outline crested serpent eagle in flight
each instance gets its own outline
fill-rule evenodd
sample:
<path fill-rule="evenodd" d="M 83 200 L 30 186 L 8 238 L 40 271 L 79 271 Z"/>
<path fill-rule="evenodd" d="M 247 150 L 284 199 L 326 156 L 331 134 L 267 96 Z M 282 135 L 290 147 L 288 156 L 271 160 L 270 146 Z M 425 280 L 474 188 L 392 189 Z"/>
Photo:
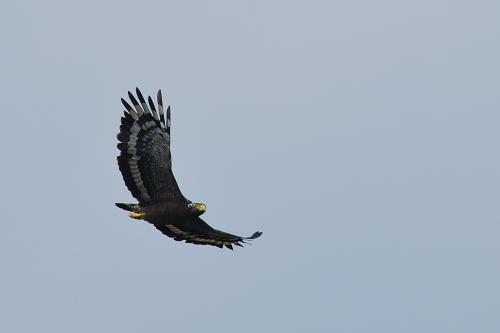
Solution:
<path fill-rule="evenodd" d="M 125 100 L 121 100 L 126 110 L 121 120 L 120 132 L 117 136 L 120 153 L 117 159 L 119 167 L 126 185 L 133 196 L 138 200 L 138 204 L 116 203 L 117 207 L 132 212 L 128 215 L 135 219 L 144 220 L 152 224 L 165 235 L 179 241 L 189 243 L 216 246 L 220 248 L 225 247 L 232 249 L 234 245 L 241 246 L 248 240 L 258 238 L 262 233 L 257 231 L 249 237 L 241 237 L 212 228 L 199 217 L 207 210 L 204 204 L 192 202 L 183 196 L 173 175 L 170 145 L 170 106 L 164 112 L 161 91 L 157 94 L 157 106 L 149 96 L 148 104 L 137 87 L 136 92 L 138 101 L 130 91 L 128 93 L 132 106 Z"/>

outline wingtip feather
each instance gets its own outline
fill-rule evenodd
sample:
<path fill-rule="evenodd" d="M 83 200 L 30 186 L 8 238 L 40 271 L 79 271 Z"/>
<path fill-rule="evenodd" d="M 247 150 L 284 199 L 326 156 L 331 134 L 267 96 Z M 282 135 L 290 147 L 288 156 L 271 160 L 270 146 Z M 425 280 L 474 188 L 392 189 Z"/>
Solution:
<path fill-rule="evenodd" d="M 159 104 L 163 105 L 162 100 L 162 95 L 161 90 L 162 89 L 158 90 L 157 97 Z"/>
<path fill-rule="evenodd" d="M 140 102 L 141 102 L 141 104 L 145 103 L 145 100 L 141 92 L 137 86 L 136 88 L 136 93 L 138 97 Z"/>
<path fill-rule="evenodd" d="M 262 234 L 262 232 L 258 231 L 256 232 L 252 235 L 252 236 L 244 238 L 248 240 L 259 238 Z"/>
<path fill-rule="evenodd" d="M 134 96 L 130 91 L 128 91 L 128 95 L 133 104 L 136 108 L 140 106 L 137 100 Z"/>
<path fill-rule="evenodd" d="M 130 112 L 132 109 L 132 108 L 128 103 L 127 101 L 122 98 L 121 97 L 121 101 L 123 105 L 127 110 L 128 111 Z"/>

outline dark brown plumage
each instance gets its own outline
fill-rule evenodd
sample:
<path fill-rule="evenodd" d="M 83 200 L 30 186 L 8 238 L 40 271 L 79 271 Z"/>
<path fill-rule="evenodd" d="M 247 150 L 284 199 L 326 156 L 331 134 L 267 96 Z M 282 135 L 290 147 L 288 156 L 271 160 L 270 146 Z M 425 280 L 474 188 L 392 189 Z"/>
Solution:
<path fill-rule="evenodd" d="M 170 106 L 164 113 L 161 91 L 158 92 L 156 106 L 150 96 L 147 103 L 137 87 L 136 92 L 138 101 L 130 91 L 128 94 L 133 106 L 122 98 L 122 103 L 126 109 L 121 120 L 120 132 L 117 136 L 120 153 L 118 157 L 118 164 L 126 185 L 133 196 L 138 200 L 139 204 L 131 204 L 117 203 L 116 206 L 132 212 L 129 217 L 145 220 L 152 224 L 165 235 L 179 241 L 183 240 L 188 243 L 217 246 L 221 248 L 225 246 L 231 250 L 233 245 L 241 246 L 248 240 L 257 238 L 263 233 L 255 232 L 251 237 L 242 237 L 223 232 L 212 228 L 199 217 L 205 210 L 205 204 L 194 203 L 183 196 L 172 172 L 172 164 L 170 148 Z"/>

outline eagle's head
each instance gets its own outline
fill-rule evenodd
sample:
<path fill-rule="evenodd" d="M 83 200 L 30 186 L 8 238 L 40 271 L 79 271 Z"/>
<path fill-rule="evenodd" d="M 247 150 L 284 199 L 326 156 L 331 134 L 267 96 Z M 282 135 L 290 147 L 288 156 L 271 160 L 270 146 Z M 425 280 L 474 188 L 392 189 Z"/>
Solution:
<path fill-rule="evenodd" d="M 203 214 L 206 210 L 206 205 L 202 203 L 194 203 L 192 202 L 188 204 L 188 208 L 190 212 L 192 212 L 195 216 L 199 216 Z"/>

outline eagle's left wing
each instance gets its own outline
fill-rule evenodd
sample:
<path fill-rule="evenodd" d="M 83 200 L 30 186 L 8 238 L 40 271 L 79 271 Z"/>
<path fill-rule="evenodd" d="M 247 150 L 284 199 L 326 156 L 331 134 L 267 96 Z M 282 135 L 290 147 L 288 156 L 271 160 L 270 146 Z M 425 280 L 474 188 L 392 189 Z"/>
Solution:
<path fill-rule="evenodd" d="M 159 224 L 154 224 L 154 226 L 164 234 L 178 241 L 184 241 L 187 243 L 216 246 L 220 248 L 224 246 L 232 250 L 233 249 L 232 245 L 243 246 L 242 243 L 248 243 L 244 241 L 255 239 L 261 236 L 262 232 L 255 232 L 251 237 L 242 237 L 220 231 L 211 227 L 199 217 L 194 219 L 184 220 L 177 220 L 165 225 Z"/>

